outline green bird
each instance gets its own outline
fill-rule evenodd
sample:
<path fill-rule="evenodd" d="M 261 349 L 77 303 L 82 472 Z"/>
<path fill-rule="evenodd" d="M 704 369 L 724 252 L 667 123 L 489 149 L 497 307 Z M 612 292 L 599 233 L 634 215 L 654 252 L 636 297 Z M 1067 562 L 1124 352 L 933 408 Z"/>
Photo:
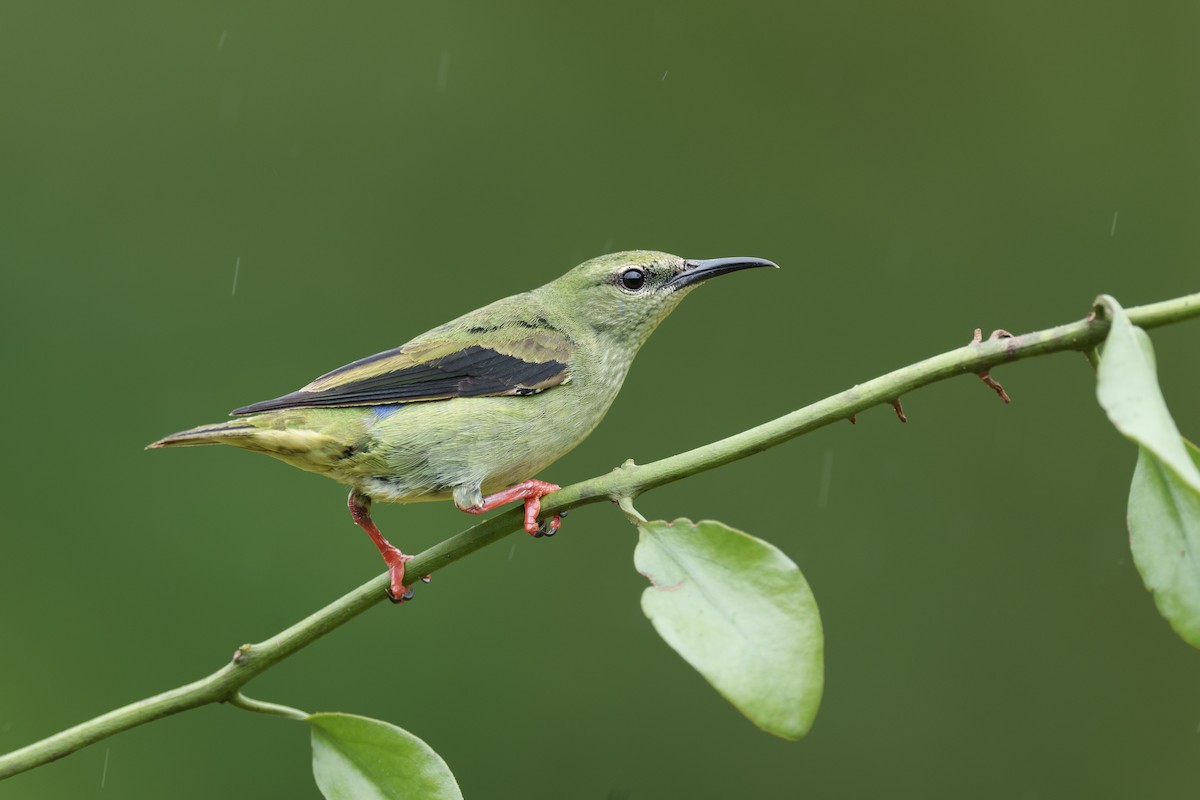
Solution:
<path fill-rule="evenodd" d="M 405 563 L 411 558 L 386 540 L 370 518 L 371 502 L 407 502 L 452 499 L 460 510 L 476 515 L 512 501 L 525 501 L 525 531 L 535 536 L 555 534 L 560 516 L 539 525 L 540 498 L 560 487 L 531 478 L 574 448 L 596 428 L 617 395 L 635 355 L 653 331 L 702 280 L 737 270 L 778 265 L 758 258 L 685 259 L 661 252 L 631 251 L 596 257 L 537 289 L 500 300 L 433 329 L 396 348 L 364 358 L 325 374 L 295 392 L 232 410 L 233 420 L 192 428 L 155 441 L 148 448 L 225 444 L 266 454 L 351 487 L 348 504 L 353 520 L 370 536 L 390 570 L 389 598 L 398 603 L 413 596 L 405 581 Z"/>

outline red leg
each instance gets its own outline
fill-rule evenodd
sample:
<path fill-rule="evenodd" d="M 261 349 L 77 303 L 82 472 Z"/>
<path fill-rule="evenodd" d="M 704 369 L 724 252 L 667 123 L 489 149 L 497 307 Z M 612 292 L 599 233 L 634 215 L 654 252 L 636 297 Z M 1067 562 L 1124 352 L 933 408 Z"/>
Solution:
<path fill-rule="evenodd" d="M 548 524 L 548 532 L 542 533 L 538 521 L 542 497 L 561 488 L 557 485 L 538 480 L 528 480 L 484 498 L 479 505 L 463 509 L 468 513 L 481 514 L 502 505 L 519 500 L 525 500 L 525 518 L 524 527 L 527 533 L 534 536 L 552 535 L 559 529 L 561 522 L 560 515 L 554 515 Z"/>
<path fill-rule="evenodd" d="M 413 591 L 404 585 L 405 564 L 413 557 L 403 553 L 384 537 L 371 519 L 369 511 L 371 503 L 370 498 L 352 489 L 348 501 L 348 507 L 354 522 L 368 534 L 379 551 L 388 567 L 391 580 L 387 593 L 392 602 L 399 603 L 412 598 Z"/>

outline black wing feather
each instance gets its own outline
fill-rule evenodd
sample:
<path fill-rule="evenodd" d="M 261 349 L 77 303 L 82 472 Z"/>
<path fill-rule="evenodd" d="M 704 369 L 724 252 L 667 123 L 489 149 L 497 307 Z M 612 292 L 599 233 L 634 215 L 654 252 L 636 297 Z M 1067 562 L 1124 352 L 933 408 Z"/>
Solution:
<path fill-rule="evenodd" d="M 461 350 L 405 368 L 343 383 L 324 390 L 309 392 L 303 390 L 236 409 L 231 413 L 237 416 L 291 408 L 316 407 L 338 407 L 389 404 L 466 397 L 531 394 L 562 380 L 568 365 L 554 360 L 531 362 L 474 344 Z M 376 356 L 351 365 L 374 361 Z"/>

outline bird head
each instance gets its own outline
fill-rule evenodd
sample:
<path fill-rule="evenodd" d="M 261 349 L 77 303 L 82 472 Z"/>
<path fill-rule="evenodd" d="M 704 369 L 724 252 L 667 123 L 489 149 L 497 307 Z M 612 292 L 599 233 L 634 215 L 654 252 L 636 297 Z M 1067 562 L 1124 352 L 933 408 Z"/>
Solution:
<path fill-rule="evenodd" d="M 709 278 L 735 271 L 757 267 L 778 267 L 773 262 L 759 258 L 741 257 L 695 260 L 655 251 L 627 251 L 598 257 L 583 263 L 561 277 L 537 290 L 545 299 L 570 310 L 572 317 L 611 339 L 640 346 L 686 295 Z"/>

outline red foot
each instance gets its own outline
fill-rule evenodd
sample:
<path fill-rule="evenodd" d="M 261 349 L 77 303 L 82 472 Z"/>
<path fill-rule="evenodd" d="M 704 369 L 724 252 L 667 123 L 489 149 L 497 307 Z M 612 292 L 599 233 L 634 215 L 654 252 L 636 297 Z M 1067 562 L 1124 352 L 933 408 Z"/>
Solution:
<path fill-rule="evenodd" d="M 372 521 L 369 512 L 371 499 L 352 490 L 348 500 L 348 507 L 353 519 L 370 537 L 376 546 L 388 567 L 390 578 L 390 586 L 385 590 L 391 602 L 399 604 L 413 597 L 413 591 L 404 585 L 405 565 L 413 557 L 405 554 L 386 540 Z"/>
<path fill-rule="evenodd" d="M 389 570 L 390 578 L 390 586 L 385 590 L 391 602 L 399 604 L 414 597 L 412 589 L 404 585 L 405 564 L 414 557 L 403 553 L 398 549 L 389 545 L 389 550 L 385 552 L 381 551 Z"/>
<path fill-rule="evenodd" d="M 554 535 L 561 525 L 561 515 L 554 515 L 547 525 L 547 530 L 543 531 L 538 522 L 541 506 L 540 498 L 561 488 L 557 485 L 538 480 L 529 480 L 486 497 L 480 504 L 463 510 L 472 514 L 481 514 L 502 505 L 519 500 L 524 500 L 525 508 L 525 518 L 524 527 L 527 533 L 536 537 Z"/>

